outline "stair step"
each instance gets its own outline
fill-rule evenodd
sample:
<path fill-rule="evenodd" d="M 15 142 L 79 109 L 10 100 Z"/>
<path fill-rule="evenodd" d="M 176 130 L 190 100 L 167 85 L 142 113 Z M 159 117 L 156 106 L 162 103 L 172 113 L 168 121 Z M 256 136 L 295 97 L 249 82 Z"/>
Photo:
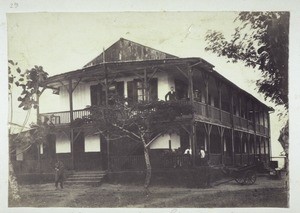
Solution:
<path fill-rule="evenodd" d="M 105 177 L 106 175 L 106 171 L 77 171 L 70 175 L 65 182 L 71 184 L 95 184 L 100 185 Z"/>
<path fill-rule="evenodd" d="M 66 180 L 68 181 L 64 181 L 67 182 L 100 182 L 100 180 Z"/>
<path fill-rule="evenodd" d="M 78 178 L 83 177 L 104 177 L 105 175 L 104 174 L 98 175 L 80 175 L 74 174 L 76 175 L 71 175 L 68 177 L 80 177 Z"/>
<path fill-rule="evenodd" d="M 102 182 L 100 181 L 67 181 L 64 183 L 69 184 L 99 184 Z"/>
<path fill-rule="evenodd" d="M 101 177 L 80 177 L 82 178 L 74 177 L 69 177 L 68 180 L 81 180 L 85 179 L 92 180 L 100 180 L 103 178 Z"/>
<path fill-rule="evenodd" d="M 73 174 L 104 174 L 107 172 L 103 171 L 77 171 Z"/>

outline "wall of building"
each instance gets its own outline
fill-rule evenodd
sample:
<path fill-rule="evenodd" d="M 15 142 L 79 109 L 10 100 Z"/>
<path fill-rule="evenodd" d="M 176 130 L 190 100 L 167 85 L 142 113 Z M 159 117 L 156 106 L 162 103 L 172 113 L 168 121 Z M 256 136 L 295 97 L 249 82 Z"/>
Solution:
<path fill-rule="evenodd" d="M 86 135 L 84 138 L 84 151 L 87 152 L 100 152 L 101 150 L 100 141 L 101 143 L 99 135 Z M 67 134 L 59 133 L 61 134 L 57 134 L 56 139 L 56 153 L 70 153 L 71 151 L 71 146 L 69 136 L 65 135 Z"/>
<path fill-rule="evenodd" d="M 169 149 L 169 140 L 171 140 L 171 149 L 178 149 L 180 146 L 180 136 L 177 134 L 172 134 L 170 138 L 170 135 L 168 134 L 161 136 L 151 143 L 150 148 L 151 149 Z"/>
<path fill-rule="evenodd" d="M 172 85 L 175 89 L 175 85 L 174 80 L 171 76 L 166 73 L 158 73 L 157 78 L 158 76 L 158 99 L 161 100 L 165 100 L 165 95 L 170 91 L 170 87 L 172 87 Z"/>
<path fill-rule="evenodd" d="M 46 107 L 49 105 L 49 101 L 47 104 L 45 97 L 43 97 L 40 111 L 43 113 L 51 112 L 70 111 L 69 97 L 69 93 L 65 87 L 61 86 L 60 89 L 59 95 L 52 95 L 53 96 L 57 96 L 55 103 L 51 103 L 51 107 Z M 91 105 L 90 86 L 98 84 L 98 82 L 94 82 L 84 83 L 79 83 L 73 93 L 73 110 L 77 110 L 84 109 L 86 106 Z M 174 86 L 174 79 L 166 73 L 159 72 L 153 76 L 158 79 L 158 100 L 165 100 L 165 96 L 170 89 L 171 86 Z M 133 76 L 128 77 L 124 77 L 115 79 L 117 81 L 124 81 L 124 96 L 126 97 L 128 96 L 127 91 L 127 82 L 138 78 Z M 50 94 L 46 94 L 49 96 Z"/>

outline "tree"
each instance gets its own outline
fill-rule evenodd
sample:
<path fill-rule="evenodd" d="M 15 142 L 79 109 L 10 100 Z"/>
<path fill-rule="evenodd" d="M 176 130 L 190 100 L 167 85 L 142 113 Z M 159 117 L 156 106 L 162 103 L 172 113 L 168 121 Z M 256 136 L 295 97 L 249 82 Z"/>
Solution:
<path fill-rule="evenodd" d="M 147 191 L 150 183 L 151 175 L 151 166 L 149 154 L 149 146 L 151 142 L 155 140 L 158 136 L 172 132 L 177 132 L 181 126 L 180 117 L 191 114 L 193 110 L 191 105 L 182 104 L 174 102 L 155 101 L 151 102 L 146 101 L 128 105 L 126 101 L 115 97 L 111 103 L 105 106 L 93 106 L 89 108 L 91 113 L 87 120 L 89 122 L 93 122 L 93 125 L 97 127 L 101 134 L 105 136 L 108 140 L 117 138 L 119 139 L 123 137 L 129 138 L 134 141 L 143 145 L 146 165 L 146 174 L 144 186 Z"/>
<path fill-rule="evenodd" d="M 240 26 L 237 27 L 230 40 L 226 40 L 222 33 L 215 31 L 211 31 L 207 32 L 206 39 L 208 46 L 204 49 L 206 50 L 228 58 L 232 62 L 243 62 L 246 66 L 256 68 L 261 71 L 263 78 L 257 80 L 258 91 L 264 95 L 265 99 L 269 98 L 277 105 L 284 106 L 288 114 L 288 68 L 289 46 L 289 12 L 240 12 L 234 22 L 240 22 Z M 282 129 L 279 140 L 286 154 L 288 166 L 288 120 L 286 124 Z"/>
<path fill-rule="evenodd" d="M 208 31 L 206 37 L 208 45 L 205 49 L 206 50 L 228 58 L 232 62 L 243 62 L 247 66 L 255 68 L 256 67 L 261 71 L 263 78 L 257 80 L 258 91 L 264 95 L 265 99 L 269 98 L 277 105 L 283 105 L 287 111 L 288 109 L 288 79 L 289 33 L 289 12 L 240 12 L 234 21 L 240 23 L 229 41 L 224 36 L 221 32 L 213 31 Z"/>
<path fill-rule="evenodd" d="M 19 107 L 27 111 L 29 116 L 30 110 L 33 108 L 37 109 L 39 107 L 38 103 L 38 99 L 41 94 L 43 90 L 40 90 L 40 84 L 46 79 L 48 75 L 41 66 L 35 66 L 31 69 L 24 72 L 19 68 L 17 63 L 12 60 L 8 60 L 8 83 L 11 105 L 11 112 L 10 123 L 12 123 L 13 117 L 13 103 L 12 105 L 13 97 L 13 89 L 14 85 L 22 88 L 21 93 L 18 98 L 18 101 L 20 101 Z M 31 124 L 31 130 L 26 132 L 22 132 L 27 122 L 27 119 L 24 120 L 23 127 L 20 132 L 16 135 L 12 136 L 10 131 L 10 144 L 9 142 L 10 149 L 10 153 L 15 151 L 15 146 L 20 146 L 24 148 L 23 151 L 24 152 L 29 149 L 32 145 L 36 145 L 40 148 L 40 144 L 44 143 L 46 135 L 50 132 L 51 129 L 48 123 L 42 123 L 38 120 L 37 124 Z M 9 157 L 9 164 L 10 170 L 9 177 L 10 197 L 14 200 L 20 199 L 20 196 L 18 194 L 18 185 L 14 173 L 13 167 Z"/>
<path fill-rule="evenodd" d="M 15 68 L 16 72 L 13 72 L 13 70 L 10 66 L 8 67 L 9 77 L 9 90 L 13 89 L 12 88 L 12 84 L 15 83 L 16 86 L 22 88 L 22 91 L 19 97 L 18 96 L 18 101 L 20 101 L 19 108 L 21 108 L 24 110 L 28 110 L 32 108 L 37 109 L 38 107 L 38 98 L 41 94 L 43 90 L 40 90 L 40 86 L 43 81 L 47 79 L 48 75 L 48 73 L 43 70 L 43 67 L 35 65 L 34 67 L 29 70 L 26 70 L 23 74 L 19 67 L 14 67 L 18 64 L 16 63 L 15 63 L 11 60 L 9 60 L 9 64 L 13 67 Z"/>

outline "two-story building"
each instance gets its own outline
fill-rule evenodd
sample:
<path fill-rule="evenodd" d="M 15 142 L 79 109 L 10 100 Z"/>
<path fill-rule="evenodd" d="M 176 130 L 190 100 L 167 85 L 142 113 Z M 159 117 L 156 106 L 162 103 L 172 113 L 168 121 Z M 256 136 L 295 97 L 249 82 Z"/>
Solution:
<path fill-rule="evenodd" d="M 256 157 L 265 162 L 269 161 L 270 153 L 270 126 L 269 113 L 272 109 L 259 101 L 253 96 L 240 88 L 214 70 L 214 66 L 201 58 L 180 58 L 122 38 L 82 68 L 77 70 L 49 77 L 42 86 L 53 91 L 54 95 L 60 96 L 55 111 L 47 112 L 39 108 L 41 119 L 49 118 L 56 127 L 56 131 L 48 137 L 47 142 L 40 151 L 41 160 L 44 165 L 58 157 L 64 161 L 67 168 L 78 170 L 97 169 L 101 170 L 144 169 L 143 149 L 133 142 L 119 143 L 115 141 L 107 141 L 91 123 L 78 127 L 71 124 L 75 121 L 89 115 L 86 106 L 108 104 L 111 92 L 117 94 L 128 99 L 128 103 L 143 100 L 164 100 L 171 87 L 175 87 L 176 101 L 192 105 L 195 112 L 183 122 L 182 131 L 178 134 L 162 135 L 156 138 L 150 145 L 150 157 L 154 168 L 172 167 L 176 161 L 188 162 L 189 165 L 194 165 L 199 153 L 200 146 L 204 146 L 208 157 L 212 164 L 240 165 L 253 163 Z M 181 153 L 174 155 L 166 154 L 178 149 L 183 150 L 191 148 L 190 157 L 186 157 Z"/>

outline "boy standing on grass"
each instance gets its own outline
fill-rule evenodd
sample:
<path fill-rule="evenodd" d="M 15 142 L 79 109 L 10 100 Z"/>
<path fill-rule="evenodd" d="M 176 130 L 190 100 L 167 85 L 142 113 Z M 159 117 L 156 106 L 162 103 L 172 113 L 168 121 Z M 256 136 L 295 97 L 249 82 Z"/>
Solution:
<path fill-rule="evenodd" d="M 55 186 L 57 191 L 58 187 L 58 183 L 60 183 L 61 190 L 62 189 L 63 189 L 64 173 L 64 167 L 63 163 L 59 160 L 58 159 L 55 165 Z"/>

